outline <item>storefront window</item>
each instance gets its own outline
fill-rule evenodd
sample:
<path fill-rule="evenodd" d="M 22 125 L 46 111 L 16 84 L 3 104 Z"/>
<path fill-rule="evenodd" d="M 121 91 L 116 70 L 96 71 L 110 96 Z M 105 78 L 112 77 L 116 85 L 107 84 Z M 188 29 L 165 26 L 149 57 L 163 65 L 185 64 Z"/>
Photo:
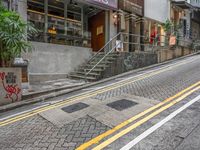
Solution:
<path fill-rule="evenodd" d="M 64 44 L 78 46 L 82 46 L 91 47 L 91 27 L 92 27 L 89 23 L 93 17 L 97 16 L 102 10 L 93 6 L 91 6 L 87 3 L 79 3 L 78 1 L 50 0 L 28 0 L 28 21 L 32 22 L 39 31 L 39 34 L 31 39 L 29 40 L 59 44 Z M 95 25 L 96 26 L 98 25 L 96 20 Z M 101 21 L 105 21 L 102 17 Z M 96 30 L 94 28 L 94 33 Z"/>
<path fill-rule="evenodd" d="M 34 24 L 35 28 L 38 29 L 39 34 L 38 35 L 38 36 L 31 37 L 33 38 L 29 40 L 36 40 L 37 38 L 37 41 L 43 41 L 43 37 L 42 34 L 44 33 L 45 21 L 44 0 L 30 1 L 29 0 L 27 1 L 28 5 L 28 9 L 27 7 L 28 11 L 27 14 L 29 15 L 27 17 L 28 21 L 29 21 Z"/>

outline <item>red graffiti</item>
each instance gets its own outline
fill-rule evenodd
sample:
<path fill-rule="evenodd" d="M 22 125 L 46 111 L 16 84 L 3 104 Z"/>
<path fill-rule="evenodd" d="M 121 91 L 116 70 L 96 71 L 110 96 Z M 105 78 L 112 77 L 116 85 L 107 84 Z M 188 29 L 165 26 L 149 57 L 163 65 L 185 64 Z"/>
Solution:
<path fill-rule="evenodd" d="M 8 99 L 12 100 L 12 102 L 18 101 L 19 99 L 19 94 L 21 91 L 21 90 L 18 86 L 17 84 L 7 84 L 6 86 L 5 81 L 5 76 L 6 76 L 5 72 L 1 72 L 3 73 L 0 72 L 0 78 L 2 80 L 2 84 L 5 91 L 6 91 L 6 95 L 5 98 Z"/>

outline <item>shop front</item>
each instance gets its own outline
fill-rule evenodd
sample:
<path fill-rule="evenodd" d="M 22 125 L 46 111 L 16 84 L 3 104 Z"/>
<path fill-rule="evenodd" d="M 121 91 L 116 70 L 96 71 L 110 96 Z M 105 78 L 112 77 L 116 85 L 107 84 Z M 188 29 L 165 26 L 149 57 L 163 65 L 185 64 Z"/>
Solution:
<path fill-rule="evenodd" d="M 157 0 L 153 1 L 145 0 L 145 8 L 144 12 L 145 20 L 145 25 L 144 29 L 145 35 L 145 43 L 148 44 L 147 49 L 148 49 L 151 50 L 152 48 L 151 47 L 155 45 L 164 46 L 165 46 L 166 43 L 167 45 L 168 39 L 165 37 L 169 35 L 168 34 L 167 32 L 166 34 L 163 26 L 163 24 L 167 23 L 170 19 L 170 1 L 166 0 L 161 0 L 163 1 Z M 150 45 L 150 49 L 149 49 L 149 47 Z"/>
<path fill-rule="evenodd" d="M 29 40 L 34 41 L 59 44 L 75 46 L 87 47 L 91 47 L 95 51 L 99 50 L 105 44 L 107 35 L 106 34 L 106 29 L 108 26 L 109 22 L 106 16 L 109 9 L 117 9 L 117 0 L 110 1 L 104 0 L 61 0 L 57 1 L 53 0 L 28 0 L 28 20 L 32 22 L 36 27 L 40 33 Z"/>
<path fill-rule="evenodd" d="M 165 44 L 165 36 L 167 36 L 164 30 L 162 25 L 163 23 L 153 20 L 149 19 L 146 19 L 145 22 L 144 30 L 145 34 L 144 32 L 146 39 L 145 37 L 144 41 L 146 44 L 157 45 L 164 46 Z"/>

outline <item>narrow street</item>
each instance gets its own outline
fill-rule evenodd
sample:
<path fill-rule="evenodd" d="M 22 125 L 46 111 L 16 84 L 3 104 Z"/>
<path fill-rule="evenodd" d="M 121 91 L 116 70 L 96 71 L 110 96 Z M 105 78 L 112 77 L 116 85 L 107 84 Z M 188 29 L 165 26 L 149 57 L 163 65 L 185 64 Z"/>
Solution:
<path fill-rule="evenodd" d="M 129 74 L 110 81 L 95 85 L 92 87 L 84 89 L 46 101 L 31 105 L 18 108 L 11 110 L 0 115 L 0 149 L 5 150 L 34 150 L 38 149 L 45 150 L 72 150 L 76 148 L 80 150 L 87 149 L 120 149 L 149 150 L 153 149 L 160 150 L 187 150 L 200 149 L 199 135 L 200 131 L 200 77 L 200 55 L 195 55 L 163 65 L 157 66 L 147 70 Z"/>

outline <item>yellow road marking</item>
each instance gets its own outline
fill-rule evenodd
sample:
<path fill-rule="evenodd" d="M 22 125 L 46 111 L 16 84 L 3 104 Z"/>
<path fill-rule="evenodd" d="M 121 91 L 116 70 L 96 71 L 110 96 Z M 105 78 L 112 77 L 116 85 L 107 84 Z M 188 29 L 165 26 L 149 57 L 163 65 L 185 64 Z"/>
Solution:
<path fill-rule="evenodd" d="M 128 84 L 133 83 L 137 81 L 142 80 L 149 77 L 153 76 L 171 69 L 179 66 L 185 64 L 185 62 L 177 65 L 168 67 L 157 71 L 156 72 L 152 72 L 148 74 L 141 77 L 139 77 L 134 80 L 130 79 L 125 81 L 120 82 L 114 85 L 109 86 L 103 89 L 98 89 L 100 90 L 93 91 L 89 93 L 83 93 L 82 95 L 76 96 L 73 97 L 49 106 L 45 106 L 41 108 L 25 113 L 11 118 L 5 120 L 0 122 L 0 127 L 3 126 L 4 126 L 29 117 L 48 110 L 63 106 L 64 105 L 68 104 L 75 101 L 91 97 L 105 92 L 111 90 L 124 86 Z"/>
<path fill-rule="evenodd" d="M 173 96 L 168 98 L 162 102 L 161 102 L 158 104 L 144 111 L 129 119 L 125 121 L 120 124 L 96 137 L 81 145 L 76 149 L 79 150 L 83 150 L 91 146 L 91 145 L 99 143 L 101 140 L 117 131 L 118 130 L 124 127 L 130 123 L 149 113 L 154 110 L 162 106 L 176 98 L 180 96 L 186 92 L 190 90 L 200 84 L 200 81 L 192 85 L 185 89 Z"/>
<path fill-rule="evenodd" d="M 129 127 L 128 127 L 125 129 L 121 131 L 107 140 L 102 143 L 94 148 L 92 149 L 95 150 L 100 150 L 104 148 L 118 139 L 131 131 L 141 125 L 149 120 L 162 112 L 167 109 L 179 102 L 181 101 L 188 96 L 194 92 L 200 89 L 200 86 L 197 87 L 186 93 L 174 101 L 173 101 L 161 108 L 155 111 L 146 117 L 137 122 Z"/>

